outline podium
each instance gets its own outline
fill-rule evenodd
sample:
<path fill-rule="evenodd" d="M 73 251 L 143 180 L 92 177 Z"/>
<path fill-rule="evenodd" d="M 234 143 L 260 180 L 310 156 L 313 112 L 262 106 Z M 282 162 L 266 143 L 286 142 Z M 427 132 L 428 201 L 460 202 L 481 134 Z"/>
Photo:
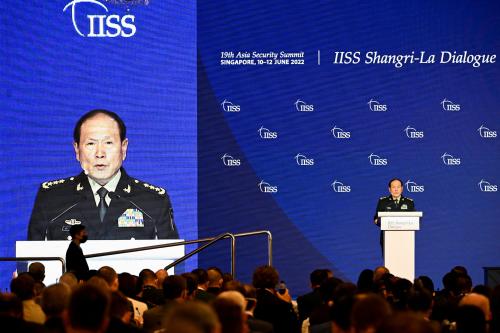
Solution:
<path fill-rule="evenodd" d="M 415 275 L 415 231 L 420 230 L 420 219 L 424 214 L 418 211 L 406 212 L 397 211 L 399 212 L 378 212 L 378 216 L 380 220 L 381 229 L 384 234 L 384 266 L 388 268 L 393 275 L 407 279 L 413 282 Z"/>
<path fill-rule="evenodd" d="M 123 272 L 127 272 L 137 276 L 142 269 L 148 268 L 154 271 L 163 268 L 177 259 L 183 256 L 185 251 L 184 245 L 136 252 L 91 258 L 86 258 L 90 269 L 97 269 L 103 266 L 109 266 L 114 268 L 118 274 Z M 16 241 L 16 257 L 61 257 L 65 260 L 66 251 L 70 243 L 67 239 L 54 241 Z M 90 240 L 81 245 L 84 255 L 120 250 L 179 242 L 183 240 L 175 239 L 165 239 L 161 240 Z M 57 282 L 62 273 L 60 261 L 39 261 L 44 264 L 46 271 L 45 284 L 49 285 Z M 167 272 L 174 274 L 173 268 Z"/>

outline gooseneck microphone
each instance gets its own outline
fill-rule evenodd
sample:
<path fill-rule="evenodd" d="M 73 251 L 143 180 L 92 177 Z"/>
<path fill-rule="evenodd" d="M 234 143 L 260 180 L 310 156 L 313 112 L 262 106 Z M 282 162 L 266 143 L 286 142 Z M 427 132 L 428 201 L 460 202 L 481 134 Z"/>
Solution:
<path fill-rule="evenodd" d="M 75 202 L 65 209 L 60 213 L 53 218 L 48 222 L 44 232 L 45 236 L 45 240 L 47 240 L 48 232 L 48 230 L 51 224 L 61 217 L 63 215 L 75 207 L 87 198 L 84 196 L 82 196 L 79 200 Z"/>
<path fill-rule="evenodd" d="M 114 192 L 108 192 L 108 196 L 109 195 L 111 199 L 115 199 L 120 200 L 122 199 L 128 202 L 134 206 L 134 207 L 140 211 L 150 219 L 153 221 L 155 235 L 155 239 L 158 239 L 158 233 L 156 220 L 142 208 L 133 201 Z"/>

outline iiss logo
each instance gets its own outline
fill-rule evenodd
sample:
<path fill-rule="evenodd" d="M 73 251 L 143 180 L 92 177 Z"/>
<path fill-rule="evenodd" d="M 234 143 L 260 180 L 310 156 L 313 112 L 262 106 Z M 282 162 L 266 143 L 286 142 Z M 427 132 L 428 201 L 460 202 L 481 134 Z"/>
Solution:
<path fill-rule="evenodd" d="M 415 128 L 408 126 L 407 127 L 404 131 L 405 132 L 407 137 L 411 139 L 422 139 L 424 136 L 424 132 L 422 131 L 417 131 Z"/>
<path fill-rule="evenodd" d="M 411 193 L 417 193 L 424 192 L 424 190 L 425 190 L 423 185 L 419 185 L 415 182 L 410 180 L 408 180 L 405 184 L 407 191 Z"/>
<path fill-rule="evenodd" d="M 496 138 L 497 136 L 497 131 L 492 131 L 488 128 L 487 128 L 483 125 L 481 125 L 481 126 L 478 130 L 480 136 L 487 139 Z"/>
<path fill-rule="evenodd" d="M 308 104 L 305 102 L 299 99 L 294 103 L 297 111 L 302 112 L 313 112 L 314 110 L 314 105 L 312 104 Z"/>
<path fill-rule="evenodd" d="M 460 158 L 456 158 L 450 154 L 449 154 L 445 152 L 441 157 L 443 161 L 444 164 L 448 166 L 457 166 L 461 164 L 461 160 Z"/>
<path fill-rule="evenodd" d="M 386 104 L 381 104 L 380 102 L 373 99 L 369 99 L 371 100 L 366 104 L 368 104 L 371 111 L 378 112 L 384 112 L 388 110 L 388 108 Z"/>
<path fill-rule="evenodd" d="M 223 162 L 224 165 L 228 167 L 238 167 L 242 164 L 241 163 L 240 159 L 236 159 L 232 156 L 227 154 L 224 154 L 221 158 Z"/>
<path fill-rule="evenodd" d="M 104 4 L 97 0 L 71 0 L 63 9 L 64 13 L 69 7 L 71 11 L 72 22 L 75 30 L 82 37 L 127 37 L 131 37 L 136 33 L 135 16 L 129 14 L 122 16 L 115 14 L 108 15 L 109 11 L 107 7 Z M 87 10 L 91 7 L 95 8 L 95 11 L 86 15 L 87 20 L 86 24 L 81 23 L 77 24 L 77 8 L 81 4 L 88 4 L 85 6 Z"/>
<path fill-rule="evenodd" d="M 388 164 L 388 160 L 386 158 L 382 158 L 378 155 L 371 153 L 368 157 L 371 165 L 376 166 L 385 166 Z"/>
<path fill-rule="evenodd" d="M 277 186 L 273 186 L 263 180 L 257 185 L 262 193 L 276 193 L 278 192 L 278 188 Z"/>
<path fill-rule="evenodd" d="M 270 130 L 261 126 L 261 127 L 258 131 L 261 138 L 267 140 L 277 139 L 278 137 L 278 133 Z"/>
<path fill-rule="evenodd" d="M 335 179 L 331 185 L 334 191 L 334 192 L 341 193 L 347 193 L 351 192 L 351 188 L 350 185 L 346 185 L 343 183 Z"/>
<path fill-rule="evenodd" d="M 349 139 L 351 136 L 351 132 L 345 131 L 343 129 L 336 126 L 334 126 L 331 130 L 333 137 L 337 139 Z"/>
<path fill-rule="evenodd" d="M 498 186 L 496 185 L 494 185 L 489 182 L 482 179 L 478 184 L 479 187 L 482 192 L 497 192 L 498 190 Z"/>
<path fill-rule="evenodd" d="M 449 100 L 445 98 L 444 99 L 441 103 L 442 107 L 444 111 L 451 111 L 453 112 L 460 111 L 460 105 L 458 104 L 456 104 Z"/>
<path fill-rule="evenodd" d="M 313 166 L 315 162 L 314 159 L 308 158 L 304 155 L 300 153 L 296 155 L 295 158 L 297 165 L 302 166 Z"/>
<path fill-rule="evenodd" d="M 220 104 L 225 112 L 240 112 L 241 109 L 239 105 L 234 104 L 226 99 Z"/>

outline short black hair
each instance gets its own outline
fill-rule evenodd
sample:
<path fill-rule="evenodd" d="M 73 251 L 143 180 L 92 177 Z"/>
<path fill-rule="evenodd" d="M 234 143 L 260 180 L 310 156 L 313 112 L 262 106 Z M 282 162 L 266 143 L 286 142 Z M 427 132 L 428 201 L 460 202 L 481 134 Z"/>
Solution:
<path fill-rule="evenodd" d="M 397 178 L 393 178 L 389 181 L 388 185 L 389 189 L 391 187 L 391 183 L 394 181 L 399 181 L 401 185 L 402 188 L 403 186 L 403 181 L 401 179 Z"/>
<path fill-rule="evenodd" d="M 279 274 L 276 269 L 270 266 L 260 266 L 254 271 L 252 281 L 253 286 L 258 289 L 262 288 L 263 289 L 267 288 L 271 289 L 275 288 L 279 281 Z"/>
<path fill-rule="evenodd" d="M 166 277 L 163 283 L 163 294 L 165 299 L 169 300 L 173 300 L 182 296 L 183 291 L 187 289 L 187 284 L 186 280 L 183 276 L 177 275 L 173 275 Z"/>
<path fill-rule="evenodd" d="M 103 109 L 96 109 L 88 112 L 82 116 L 77 122 L 74 129 L 73 135 L 73 139 L 76 144 L 80 143 L 81 128 L 84 122 L 100 114 L 106 115 L 116 121 L 119 129 L 120 139 L 123 143 L 126 137 L 126 128 L 125 124 L 121 118 L 114 112 Z"/>
<path fill-rule="evenodd" d="M 328 270 L 324 269 L 317 269 L 310 273 L 310 281 L 313 286 L 318 286 L 327 279 L 328 279 Z"/>
<path fill-rule="evenodd" d="M 84 225 L 80 224 L 76 225 L 72 225 L 70 228 L 69 232 L 71 237 L 74 238 L 76 235 L 77 234 L 86 228 Z"/>

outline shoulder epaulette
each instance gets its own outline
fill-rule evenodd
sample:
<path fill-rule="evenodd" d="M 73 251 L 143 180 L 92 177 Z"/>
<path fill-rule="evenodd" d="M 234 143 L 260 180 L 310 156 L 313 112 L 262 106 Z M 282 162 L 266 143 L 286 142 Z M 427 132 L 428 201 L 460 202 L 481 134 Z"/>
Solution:
<path fill-rule="evenodd" d="M 158 194 L 159 195 L 165 195 L 166 191 L 164 188 L 160 187 L 147 183 L 141 181 L 136 179 L 134 179 L 134 183 L 139 186 L 149 190 L 154 193 Z"/>
<path fill-rule="evenodd" d="M 57 180 L 47 181 L 42 183 L 41 187 L 46 190 L 61 186 L 63 184 L 65 184 L 71 182 L 76 178 L 74 177 L 67 177 L 69 178 L 65 178 Z"/>
<path fill-rule="evenodd" d="M 389 198 L 388 196 L 383 196 L 382 198 L 381 196 L 379 200 L 381 200 Z"/>

